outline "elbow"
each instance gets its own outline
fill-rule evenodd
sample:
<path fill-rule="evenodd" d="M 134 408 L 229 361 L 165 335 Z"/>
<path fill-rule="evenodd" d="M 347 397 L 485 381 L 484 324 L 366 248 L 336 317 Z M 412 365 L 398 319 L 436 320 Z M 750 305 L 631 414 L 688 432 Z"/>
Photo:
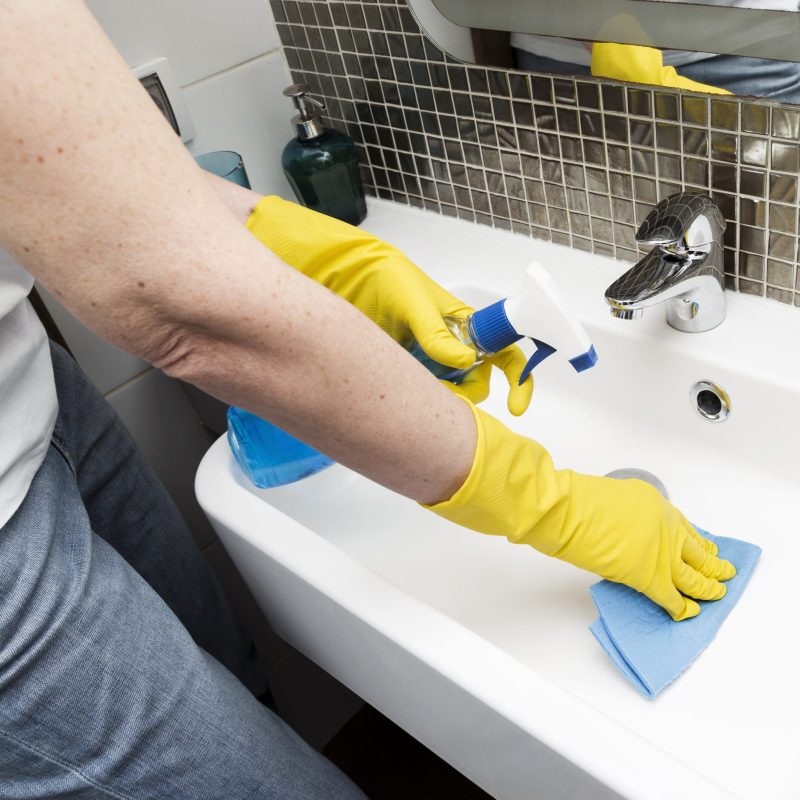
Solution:
<path fill-rule="evenodd" d="M 193 383 L 202 383 L 204 378 L 209 372 L 213 363 L 215 346 L 209 337 L 196 330 L 183 325 L 175 325 L 159 332 L 153 339 L 145 357 L 147 361 L 170 377 Z"/>

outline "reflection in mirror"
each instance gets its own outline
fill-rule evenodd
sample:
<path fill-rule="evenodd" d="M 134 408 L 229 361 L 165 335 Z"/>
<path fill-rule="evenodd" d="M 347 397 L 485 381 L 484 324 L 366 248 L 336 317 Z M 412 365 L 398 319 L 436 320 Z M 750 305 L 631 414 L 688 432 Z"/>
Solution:
<path fill-rule="evenodd" d="M 481 65 L 569 75 L 592 75 L 624 81 L 682 88 L 690 90 L 767 98 L 786 103 L 800 104 L 800 63 L 778 60 L 776 54 L 800 59 L 800 17 L 797 0 L 696 0 L 691 4 L 674 0 L 643 1 L 611 0 L 599 5 L 580 5 L 581 0 L 561 0 L 556 7 L 541 0 L 495 0 L 491 4 L 481 0 L 410 0 L 411 6 L 426 32 L 441 48 L 460 59 Z M 570 17 L 576 2 L 584 11 Z M 466 33 L 471 40 L 466 48 L 462 39 Z"/>

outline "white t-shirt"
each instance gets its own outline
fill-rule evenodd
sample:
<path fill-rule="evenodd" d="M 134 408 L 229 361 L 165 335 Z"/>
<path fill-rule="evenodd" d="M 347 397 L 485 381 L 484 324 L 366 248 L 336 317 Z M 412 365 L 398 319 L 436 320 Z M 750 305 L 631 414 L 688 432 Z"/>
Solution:
<path fill-rule="evenodd" d="M 578 65 L 591 66 L 591 51 L 579 40 L 548 36 L 519 33 L 511 33 L 511 46 L 540 56 Z M 755 9 L 798 12 L 798 0 L 690 0 L 691 4 L 727 6 Z M 715 56 L 713 52 L 704 52 L 664 49 L 662 53 L 664 65 L 677 67 Z M 686 2 L 686 0 L 659 0 L 663 2 Z"/>
<path fill-rule="evenodd" d="M 52 366 L 46 334 L 27 297 L 33 285 L 33 277 L 6 253 L 0 249 L 0 529 L 21 505 L 36 472 L 44 459 L 55 422 L 58 407 Z"/>

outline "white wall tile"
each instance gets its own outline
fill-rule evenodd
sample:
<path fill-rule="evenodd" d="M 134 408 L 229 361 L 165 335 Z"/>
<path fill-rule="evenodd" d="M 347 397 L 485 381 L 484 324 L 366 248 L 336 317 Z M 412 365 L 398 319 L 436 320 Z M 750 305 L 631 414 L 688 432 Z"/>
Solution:
<path fill-rule="evenodd" d="M 290 100 L 282 95 L 282 90 L 292 82 L 288 67 L 281 52 L 275 52 L 222 74 L 207 79 L 185 90 L 184 94 L 197 131 L 195 139 L 189 143 L 189 149 L 194 154 L 220 150 L 233 150 L 241 154 L 253 189 L 260 192 L 277 194 L 287 199 L 295 199 L 294 194 L 281 169 L 281 154 L 284 147 L 293 136 L 291 120 L 295 113 Z"/>
<path fill-rule="evenodd" d="M 129 65 L 136 66 L 161 56 L 167 57 L 182 86 L 191 83 L 275 49 L 280 45 L 272 14 L 267 0 L 236 0 L 232 3 L 221 0 L 101 0 L 87 0 L 88 6 Z"/>
<path fill-rule="evenodd" d="M 139 446 L 148 464 L 155 470 L 184 516 L 199 546 L 205 548 L 216 536 L 196 500 L 194 490 L 194 475 L 202 457 L 215 438 L 202 427 L 179 383 L 156 370 L 152 369 L 108 395 L 108 399 L 117 411 Z"/>
<path fill-rule="evenodd" d="M 105 394 L 147 370 L 150 366 L 141 359 L 125 352 L 97 336 L 76 319 L 65 307 L 41 286 L 36 286 L 44 302 L 77 361 L 100 391 Z"/>

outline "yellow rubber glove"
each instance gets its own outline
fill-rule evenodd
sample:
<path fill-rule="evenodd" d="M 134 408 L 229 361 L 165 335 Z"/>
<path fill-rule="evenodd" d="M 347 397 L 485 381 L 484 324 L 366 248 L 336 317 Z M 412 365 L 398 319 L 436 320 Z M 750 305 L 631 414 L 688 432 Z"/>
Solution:
<path fill-rule="evenodd" d="M 514 433 L 497 420 L 471 405 L 478 429 L 477 446 L 473 464 L 466 481 L 451 499 L 426 508 L 456 523 L 483 533 L 506 536 L 511 542 L 530 545 L 541 552 L 636 589 L 667 610 L 676 621 L 699 615 L 701 607 L 692 599 L 717 600 L 726 594 L 724 582 L 735 575 L 735 566 L 716 557 L 717 546 L 700 536 L 682 514 L 650 485 L 638 480 L 621 480 L 583 475 L 567 470 L 556 470 L 546 449 L 534 441 Z"/>
<path fill-rule="evenodd" d="M 407 348 L 415 338 L 430 357 L 447 366 L 464 369 L 474 363 L 476 353 L 452 336 L 443 321 L 445 315 L 466 316 L 474 310 L 446 291 L 412 263 L 397 249 L 358 228 L 275 196 L 266 196 L 259 201 L 246 223 L 248 230 L 284 261 L 345 299 L 365 314 L 396 341 Z M 508 407 L 512 414 L 521 415 L 530 404 L 533 382 L 531 377 L 519 386 L 518 381 L 526 362 L 524 354 L 515 345 L 496 354 L 472 371 L 459 386 L 447 385 L 458 393 L 477 403 L 488 397 L 491 366 L 495 365 L 504 371 L 509 383 Z"/>
<path fill-rule="evenodd" d="M 611 43 L 595 42 L 592 47 L 591 66 L 591 75 L 623 81 L 678 88 L 694 91 L 717 94 L 732 94 L 727 90 L 693 81 L 678 74 L 674 67 L 663 65 L 662 52 L 658 49 L 649 47 Z"/>

